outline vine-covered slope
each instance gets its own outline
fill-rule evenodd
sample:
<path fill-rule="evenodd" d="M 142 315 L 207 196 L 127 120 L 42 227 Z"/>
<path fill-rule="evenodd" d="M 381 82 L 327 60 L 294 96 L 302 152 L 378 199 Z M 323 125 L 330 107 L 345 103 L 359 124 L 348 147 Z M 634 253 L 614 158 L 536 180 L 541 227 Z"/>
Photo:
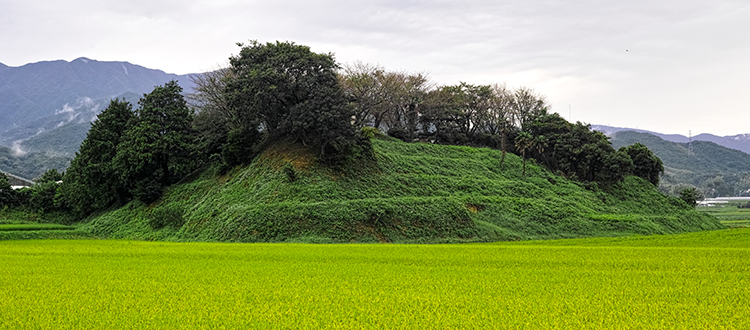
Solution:
<path fill-rule="evenodd" d="M 613 187 L 592 187 L 565 179 L 531 163 L 523 176 L 521 158 L 509 153 L 501 165 L 501 151 L 491 149 L 411 143 L 374 138 L 375 162 L 354 164 L 346 169 L 336 171 L 316 165 L 311 153 L 302 146 L 280 143 L 268 149 L 249 166 L 233 169 L 223 176 L 213 168 L 169 188 L 162 198 L 150 205 L 135 202 L 93 217 L 83 227 L 96 235 L 114 238 L 195 241 L 377 242 L 426 243 L 541 239 L 642 234 L 664 234 L 723 228 L 714 218 L 697 212 L 677 199 L 665 196 L 648 182 L 632 176 Z"/>

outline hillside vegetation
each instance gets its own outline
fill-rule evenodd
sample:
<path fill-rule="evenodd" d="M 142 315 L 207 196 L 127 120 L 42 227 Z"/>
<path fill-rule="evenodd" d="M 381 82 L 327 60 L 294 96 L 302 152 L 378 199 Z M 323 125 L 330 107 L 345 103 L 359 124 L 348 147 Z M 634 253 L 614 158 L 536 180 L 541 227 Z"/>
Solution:
<path fill-rule="evenodd" d="M 645 145 L 657 156 L 662 160 L 665 170 L 661 186 L 662 190 L 666 192 L 673 192 L 681 186 L 690 185 L 700 188 L 708 197 L 727 196 L 736 196 L 740 193 L 750 189 L 750 155 L 738 150 L 731 149 L 706 141 L 693 141 L 690 149 L 687 143 L 678 143 L 667 141 L 652 134 L 629 131 L 622 131 L 613 134 L 611 140 L 613 147 L 617 148 L 637 143 L 641 143 Z"/>
<path fill-rule="evenodd" d="M 510 154 L 506 156 L 504 165 L 500 166 L 501 151 L 491 149 L 402 142 L 382 138 L 373 140 L 376 162 L 341 173 L 314 163 L 311 151 L 297 144 L 279 143 L 269 148 L 249 166 L 235 168 L 225 175 L 219 175 L 214 167 L 167 189 L 161 199 L 151 204 L 133 201 L 123 207 L 93 216 L 83 229 L 103 237 L 152 240 L 268 242 L 289 241 L 320 242 L 442 242 L 538 239 L 643 234 L 663 234 L 723 228 L 714 218 L 697 212 L 678 199 L 664 196 L 645 180 L 631 175 L 606 191 L 567 180 L 531 163 L 523 176 L 521 158 Z"/>

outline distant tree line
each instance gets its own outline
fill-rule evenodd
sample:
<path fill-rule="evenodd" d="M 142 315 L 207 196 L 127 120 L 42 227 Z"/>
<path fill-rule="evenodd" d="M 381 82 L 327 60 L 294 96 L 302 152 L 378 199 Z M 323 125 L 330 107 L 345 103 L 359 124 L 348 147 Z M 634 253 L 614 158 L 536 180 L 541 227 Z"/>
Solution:
<path fill-rule="evenodd" d="M 357 63 L 343 68 L 337 65 L 332 54 L 316 54 L 307 47 L 289 42 L 261 43 L 253 42 L 241 46 L 240 54 L 231 57 L 229 67 L 196 76 L 194 93 L 183 96 L 181 87 L 174 81 L 157 87 L 138 102 L 138 108 L 123 100 L 113 100 L 97 118 L 64 176 L 60 185 L 53 182 L 48 188 L 37 188 L 42 211 L 69 210 L 81 215 L 136 199 L 149 203 L 159 198 L 165 188 L 209 164 L 220 164 L 225 168 L 249 163 L 270 144 L 283 140 L 308 146 L 323 164 L 336 167 L 355 159 L 373 156 L 370 141 L 365 132 L 375 130 L 408 142 L 419 141 L 444 144 L 482 146 L 503 150 L 499 165 L 504 166 L 506 151 L 515 153 L 524 158 L 523 173 L 529 158 L 564 176 L 585 182 L 612 184 L 629 174 L 637 175 L 657 185 L 662 168 L 661 161 L 642 144 L 614 150 L 606 136 L 581 123 L 570 123 L 558 115 L 548 113 L 549 105 L 544 97 L 527 88 L 510 89 L 503 85 L 475 85 L 464 83 L 446 86 L 434 85 L 424 74 L 385 70 L 379 66 Z M 10 197 L 0 178 L 0 203 L 33 204 L 31 197 Z"/>

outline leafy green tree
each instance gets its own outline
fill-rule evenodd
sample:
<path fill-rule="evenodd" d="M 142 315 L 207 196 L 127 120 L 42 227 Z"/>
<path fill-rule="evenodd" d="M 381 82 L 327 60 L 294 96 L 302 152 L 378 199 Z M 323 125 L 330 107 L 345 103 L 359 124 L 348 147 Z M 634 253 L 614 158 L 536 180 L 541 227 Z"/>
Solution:
<path fill-rule="evenodd" d="M 181 93 L 182 89 L 174 80 L 162 86 L 158 86 L 150 93 L 145 95 L 139 102 L 140 106 L 117 148 L 115 163 L 117 170 L 120 175 L 119 179 L 133 196 L 146 203 L 156 200 L 161 194 L 163 188 L 177 181 L 194 169 L 197 164 L 191 154 L 193 142 L 192 115 Z"/>
<path fill-rule="evenodd" d="M 4 207 L 13 206 L 16 202 L 16 196 L 17 194 L 15 190 L 13 190 L 8 177 L 4 173 L 0 173 L 0 207 Z"/>
<path fill-rule="evenodd" d="M 636 143 L 634 144 L 620 149 L 623 150 L 631 157 L 634 167 L 633 174 L 647 180 L 657 187 L 660 179 L 660 174 L 664 173 L 664 168 L 661 159 L 656 156 L 644 145 L 640 143 Z"/>
<path fill-rule="evenodd" d="M 56 197 L 59 185 L 54 181 L 44 181 L 36 184 L 30 188 L 30 195 L 26 206 L 33 211 L 40 212 L 49 212 L 57 209 L 57 206 L 62 204 L 56 203 Z"/>
<path fill-rule="evenodd" d="M 617 150 L 619 151 L 607 153 L 604 159 L 604 168 L 597 175 L 596 181 L 606 184 L 609 183 L 615 183 L 621 181 L 625 175 L 632 173 L 634 167 L 630 156 L 625 152 L 621 150 Z"/>
<path fill-rule="evenodd" d="M 255 141 L 256 147 L 266 139 L 265 134 L 272 139 L 289 138 L 318 149 L 319 156 L 324 162 L 337 163 L 348 155 L 356 138 L 356 133 L 351 121 L 354 113 L 338 80 L 336 72 L 337 67 L 332 54 L 318 54 L 310 51 L 309 47 L 298 45 L 288 42 L 280 42 L 263 44 L 253 41 L 247 46 L 240 44 L 242 48 L 239 55 L 230 58 L 232 78 L 228 80 L 226 89 L 228 106 L 233 109 L 239 127 L 233 129 L 236 138 L 228 142 L 228 149 L 244 153 L 249 148 L 244 145 L 254 138 L 244 138 L 247 134 L 256 135 L 255 131 L 263 131 L 265 135 Z M 251 157 L 239 156 L 234 159 L 252 159 Z"/>
<path fill-rule="evenodd" d="M 53 182 L 61 181 L 63 178 L 63 174 L 59 172 L 58 171 L 58 170 L 53 168 L 48 170 L 39 178 L 35 180 L 36 183 Z"/>
<path fill-rule="evenodd" d="M 129 123 L 134 117 L 131 104 L 123 100 L 112 100 L 107 108 L 99 114 L 89 130 L 85 139 L 62 179 L 63 181 L 59 192 L 62 200 L 75 212 L 79 214 L 86 214 L 94 210 L 106 207 L 118 201 L 123 203 L 129 194 L 119 179 L 119 173 L 113 162 L 117 151 L 117 147 L 127 129 Z"/>
<path fill-rule="evenodd" d="M 36 184 L 30 188 L 31 190 L 27 205 L 31 210 L 39 212 L 47 212 L 66 208 L 67 204 L 61 196 L 59 183 L 63 178 L 63 174 L 58 172 L 57 169 L 49 169 L 41 177 L 35 180 Z"/>
<path fill-rule="evenodd" d="M 688 205 L 694 207 L 697 205 L 697 201 L 702 198 L 701 192 L 695 187 L 685 187 L 679 191 L 679 198 L 684 201 Z"/>
<path fill-rule="evenodd" d="M 555 113 L 537 116 L 531 123 L 527 123 L 527 130 L 534 136 L 545 136 L 547 141 L 547 148 L 538 151 L 533 154 L 534 158 L 553 172 L 559 172 L 570 178 L 574 178 L 586 182 L 596 181 L 605 185 L 620 181 L 623 177 L 631 172 L 633 166 L 628 153 L 617 153 L 606 136 L 600 132 L 592 131 L 590 125 L 585 125 L 581 123 L 572 124 Z"/>

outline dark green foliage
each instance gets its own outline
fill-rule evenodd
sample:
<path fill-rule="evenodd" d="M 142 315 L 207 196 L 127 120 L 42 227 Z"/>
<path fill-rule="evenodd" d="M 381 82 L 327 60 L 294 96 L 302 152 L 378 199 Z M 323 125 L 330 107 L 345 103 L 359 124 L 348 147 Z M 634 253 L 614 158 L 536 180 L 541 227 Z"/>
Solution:
<path fill-rule="evenodd" d="M 640 143 L 637 143 L 620 149 L 625 152 L 631 157 L 634 167 L 633 174 L 647 180 L 656 186 L 658 186 L 660 174 L 664 173 L 664 168 L 661 159 L 657 157 L 644 145 Z"/>
<path fill-rule="evenodd" d="M 590 126 L 579 123 L 574 124 L 568 122 L 557 114 L 542 115 L 533 119 L 533 121 L 527 124 L 530 135 L 535 137 L 544 136 L 546 141 L 546 148 L 532 150 L 532 157 L 552 171 L 563 173 L 565 176 L 586 182 L 598 182 L 607 186 L 619 181 L 633 169 L 632 162 L 626 154 L 616 152 L 606 136 L 600 132 L 590 130 Z M 533 138 L 529 144 L 533 146 Z"/>
<path fill-rule="evenodd" d="M 488 126 L 493 124 L 491 117 L 487 114 L 492 105 L 493 93 L 490 85 L 473 85 L 462 82 L 458 85 L 450 86 L 443 86 L 432 92 L 430 96 L 425 103 L 428 108 L 420 119 L 423 127 L 431 127 L 435 130 L 433 136 L 438 143 L 457 144 L 465 144 L 474 139 L 479 131 L 486 130 Z"/>
<path fill-rule="evenodd" d="M 61 181 L 63 178 L 63 174 L 57 171 L 59 170 L 56 169 L 51 169 L 47 171 L 39 178 L 35 179 L 35 182 L 40 183 L 54 182 Z"/>
<path fill-rule="evenodd" d="M 282 168 L 282 172 L 286 175 L 287 179 L 288 182 L 292 183 L 296 181 L 297 180 L 297 176 L 296 171 L 291 163 L 286 163 Z"/>
<path fill-rule="evenodd" d="M 679 198 L 683 201 L 688 205 L 694 207 L 697 205 L 697 201 L 703 196 L 698 189 L 694 187 L 686 187 L 681 189 L 679 193 Z"/>
<path fill-rule="evenodd" d="M 604 168 L 598 173 L 596 181 L 604 183 L 611 183 L 620 182 L 624 177 L 626 175 L 633 173 L 634 166 L 629 154 L 621 150 L 614 152 L 605 154 L 604 159 Z"/>
<path fill-rule="evenodd" d="M 59 184 L 53 181 L 39 182 L 31 188 L 26 188 L 31 191 L 28 201 L 25 206 L 33 211 L 40 212 L 49 212 L 55 210 L 56 208 L 55 198 L 57 194 Z"/>
<path fill-rule="evenodd" d="M 249 127 L 245 126 L 228 131 L 227 143 L 223 146 L 222 155 L 225 162 L 230 165 L 245 164 L 249 164 L 257 154 L 260 148 L 260 144 L 263 140 L 264 134 L 257 129 L 257 125 Z"/>
<path fill-rule="evenodd" d="M 97 120 L 93 122 L 85 140 L 65 174 L 60 191 L 61 197 L 72 209 L 76 214 L 85 215 L 94 210 L 106 207 L 117 201 L 124 202 L 128 196 L 125 185 L 120 179 L 120 173 L 113 161 L 117 152 L 117 147 L 134 116 L 131 104 L 123 100 L 112 100 L 107 108 L 98 115 Z"/>
<path fill-rule="evenodd" d="M 157 86 L 151 93 L 144 95 L 140 102 L 140 107 L 136 112 L 136 117 L 132 118 L 117 148 L 117 154 L 114 161 L 121 182 L 135 198 L 148 203 L 153 201 L 160 196 L 163 188 L 177 181 L 192 171 L 197 165 L 191 154 L 193 142 L 192 115 L 181 93 L 183 89 L 173 80 L 163 86 Z"/>
<path fill-rule="evenodd" d="M 142 169 L 154 169 L 154 172 L 141 172 L 125 178 L 132 181 L 129 182 L 130 193 L 136 198 L 145 203 L 149 203 L 155 201 L 161 196 L 165 183 L 164 184 L 165 176 L 163 170 L 159 168 L 153 163 L 149 163 Z"/>
<path fill-rule="evenodd" d="M 394 127 L 395 128 L 391 128 L 387 131 L 388 136 L 398 139 L 405 142 L 411 142 L 413 139 L 413 135 L 405 129 L 404 128 Z"/>
<path fill-rule="evenodd" d="M 15 204 L 17 200 L 16 195 L 17 195 L 16 191 L 12 189 L 11 185 L 8 178 L 4 173 L 0 173 L 0 208 L 5 207 L 16 205 Z"/>
<path fill-rule="evenodd" d="M 224 157 L 229 162 L 245 163 L 253 158 L 245 151 L 264 142 L 256 139 L 258 130 L 263 130 L 270 139 L 290 138 L 317 149 L 319 157 L 324 163 L 339 164 L 350 154 L 355 132 L 350 122 L 354 112 L 348 103 L 336 75 L 337 66 L 331 54 L 317 54 L 310 51 L 309 47 L 281 42 L 262 44 L 254 41 L 243 47 L 238 56 L 230 58 L 232 74 L 226 85 L 226 101 L 234 117 L 231 122 L 236 125 L 230 133 Z M 249 146 L 243 145 L 248 142 L 253 143 Z M 237 136 L 247 134 L 252 137 Z"/>
<path fill-rule="evenodd" d="M 139 101 L 140 108 L 134 113 L 129 102 L 115 100 L 98 116 L 66 174 L 61 189 L 61 201 L 67 203 L 78 215 L 85 215 L 95 210 L 102 209 L 117 202 L 124 203 L 132 197 L 148 202 L 156 200 L 161 194 L 163 188 L 179 180 L 197 167 L 201 158 L 195 154 L 192 125 L 192 115 L 181 93 L 182 89 L 174 80 L 162 86 L 158 86 Z"/>
<path fill-rule="evenodd" d="M 184 223 L 183 216 L 184 210 L 178 205 L 163 205 L 156 208 L 151 211 L 149 219 L 149 225 L 154 229 L 160 229 L 166 226 L 174 228 L 180 228 Z"/>

